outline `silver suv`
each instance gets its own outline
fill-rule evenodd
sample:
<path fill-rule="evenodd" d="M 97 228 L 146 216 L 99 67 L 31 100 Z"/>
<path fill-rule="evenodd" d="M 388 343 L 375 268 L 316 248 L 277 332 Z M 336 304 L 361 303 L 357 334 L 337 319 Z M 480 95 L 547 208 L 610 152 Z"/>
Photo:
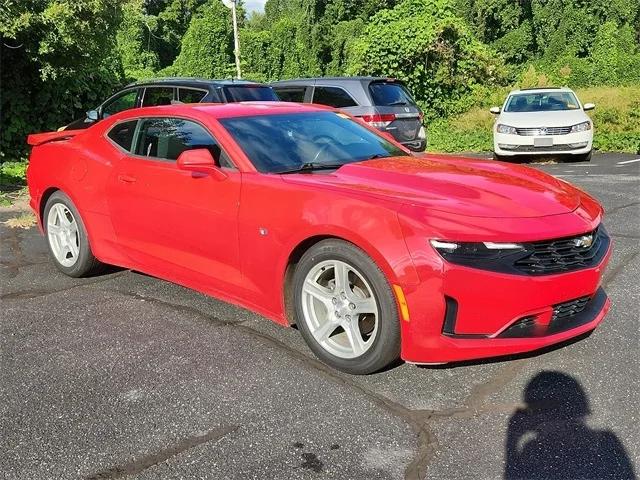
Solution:
<path fill-rule="evenodd" d="M 423 114 L 402 82 L 389 78 L 367 77 L 323 77 L 278 81 L 270 84 L 282 101 L 328 105 L 342 110 L 349 114 L 360 118 L 372 126 L 391 135 L 410 150 L 420 152 L 426 149 L 426 133 L 422 122 Z"/>

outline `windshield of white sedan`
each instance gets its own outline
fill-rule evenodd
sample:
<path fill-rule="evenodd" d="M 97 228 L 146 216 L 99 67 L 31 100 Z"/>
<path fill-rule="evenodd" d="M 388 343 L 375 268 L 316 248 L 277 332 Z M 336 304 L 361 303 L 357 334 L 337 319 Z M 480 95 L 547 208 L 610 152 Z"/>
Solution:
<path fill-rule="evenodd" d="M 538 92 L 536 93 L 518 94 L 510 96 L 504 109 L 505 112 L 536 112 L 551 111 L 574 110 L 581 108 L 574 94 L 570 92 Z"/>
<path fill-rule="evenodd" d="M 258 171 L 265 173 L 289 173 L 294 171 L 333 168 L 349 163 L 371 159 L 408 155 L 404 151 L 358 123 L 339 113 L 333 112 L 307 112 L 303 113 L 265 115 L 220 119 L 222 124 L 232 136 L 255 166 Z"/>

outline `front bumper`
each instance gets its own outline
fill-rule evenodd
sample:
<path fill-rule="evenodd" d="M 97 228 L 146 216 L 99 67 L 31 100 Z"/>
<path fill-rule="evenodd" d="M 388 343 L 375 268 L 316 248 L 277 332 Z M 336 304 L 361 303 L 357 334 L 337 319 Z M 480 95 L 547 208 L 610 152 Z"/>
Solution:
<path fill-rule="evenodd" d="M 592 151 L 593 130 L 588 131 L 572 133 L 564 135 L 552 135 L 541 137 L 506 134 L 501 134 L 494 131 L 494 153 L 501 156 L 533 155 L 559 154 L 582 155 Z M 535 143 L 540 141 L 544 141 L 552 143 L 550 146 L 539 146 Z"/>
<path fill-rule="evenodd" d="M 566 273 L 536 276 L 497 273 L 443 262 L 440 274 L 422 277 L 420 285 L 404 288 L 411 320 L 402 323 L 402 359 L 412 363 L 443 363 L 476 359 L 528 352 L 565 341 L 593 330 L 603 319 L 610 307 L 610 302 L 600 285 L 611 251 L 611 245 L 600 264 L 593 267 Z M 554 318 L 554 309 L 588 297 L 583 310 L 578 314 Z M 456 303 L 452 318 L 452 299 Z"/>

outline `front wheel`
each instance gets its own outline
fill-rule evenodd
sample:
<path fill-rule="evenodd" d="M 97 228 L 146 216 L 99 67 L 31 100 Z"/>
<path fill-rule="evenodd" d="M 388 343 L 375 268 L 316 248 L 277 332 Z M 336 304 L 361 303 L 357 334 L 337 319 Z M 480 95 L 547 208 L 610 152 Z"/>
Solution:
<path fill-rule="evenodd" d="M 71 277 L 82 277 L 97 273 L 102 269 L 103 264 L 96 259 L 91 250 L 85 226 L 75 205 L 63 192 L 57 191 L 50 196 L 46 203 L 44 211 L 43 222 L 50 255 L 56 267 L 62 272 Z"/>
<path fill-rule="evenodd" d="M 593 150 L 592 150 L 588 152 L 589 153 L 578 155 L 572 155 L 571 160 L 573 162 L 590 162 L 592 157 Z"/>
<path fill-rule="evenodd" d="M 362 250 L 345 241 L 331 239 L 319 242 L 305 253 L 298 264 L 294 276 L 294 297 L 298 327 L 305 341 L 319 359 L 337 369 L 351 374 L 366 374 L 376 372 L 397 360 L 400 352 L 400 329 L 397 305 L 391 287 L 382 271 Z"/>

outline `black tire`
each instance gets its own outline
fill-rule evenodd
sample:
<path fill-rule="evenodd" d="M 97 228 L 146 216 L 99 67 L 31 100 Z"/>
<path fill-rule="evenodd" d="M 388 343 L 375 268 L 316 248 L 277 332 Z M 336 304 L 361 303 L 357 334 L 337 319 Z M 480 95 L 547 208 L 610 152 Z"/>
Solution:
<path fill-rule="evenodd" d="M 493 153 L 493 160 L 496 161 L 505 161 L 504 157 L 500 156 L 495 153 Z"/>
<path fill-rule="evenodd" d="M 397 303 L 391 287 L 383 272 L 366 253 L 351 243 L 336 239 L 329 239 L 318 242 L 302 256 L 295 270 L 293 281 L 295 309 L 298 329 L 309 347 L 321 361 L 341 371 L 352 374 L 370 374 L 385 368 L 399 359 L 400 349 L 400 328 Z M 370 347 L 358 357 L 345 359 L 330 353 L 316 341 L 305 319 L 302 303 L 302 291 L 307 274 L 319 263 L 327 260 L 338 260 L 356 268 L 370 286 L 378 306 L 379 317 L 378 324 L 378 331 Z"/>
<path fill-rule="evenodd" d="M 593 150 L 592 150 L 585 154 L 572 156 L 572 161 L 575 162 L 590 162 L 592 157 Z"/>
<path fill-rule="evenodd" d="M 48 199 L 45 205 L 42 221 L 44 229 L 50 256 L 56 268 L 66 275 L 75 278 L 95 275 L 103 271 L 105 265 L 98 260 L 93 254 L 91 249 L 83 220 L 73 202 L 61 191 L 55 191 Z M 59 262 L 54 253 L 48 233 L 48 224 L 47 222 L 51 208 L 57 204 L 62 204 L 70 211 L 77 224 L 78 238 L 78 255 L 74 264 L 70 266 L 66 266 Z"/>

